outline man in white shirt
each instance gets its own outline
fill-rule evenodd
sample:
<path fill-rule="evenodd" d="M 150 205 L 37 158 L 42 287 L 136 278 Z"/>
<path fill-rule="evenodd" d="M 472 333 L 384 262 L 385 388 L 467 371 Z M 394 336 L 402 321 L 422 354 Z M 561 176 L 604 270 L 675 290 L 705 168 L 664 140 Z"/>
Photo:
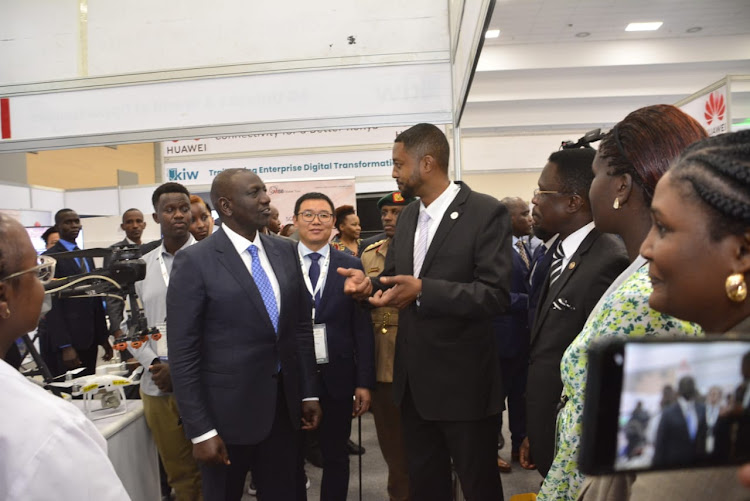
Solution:
<path fill-rule="evenodd" d="M 163 463 L 169 485 L 174 489 L 178 499 L 199 500 L 201 495 L 201 481 L 198 466 L 192 455 L 192 445 L 185 435 L 173 391 L 167 349 L 168 329 L 166 299 L 171 270 L 175 255 L 196 242 L 188 230 L 191 220 L 191 210 L 188 190 L 180 183 L 165 183 L 155 190 L 152 197 L 154 205 L 154 221 L 159 224 L 163 238 L 160 246 L 143 256 L 146 266 L 146 277 L 135 284 L 136 291 L 142 303 L 148 327 L 159 327 L 162 338 L 157 341 L 150 338 L 139 348 L 129 345 L 132 354 L 145 369 L 141 381 L 140 389 L 145 416 Z"/>

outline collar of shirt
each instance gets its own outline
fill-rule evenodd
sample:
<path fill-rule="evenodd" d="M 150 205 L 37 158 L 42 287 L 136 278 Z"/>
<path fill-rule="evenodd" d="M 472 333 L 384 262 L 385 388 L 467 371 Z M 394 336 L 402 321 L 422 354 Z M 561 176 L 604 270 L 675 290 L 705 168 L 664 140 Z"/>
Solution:
<path fill-rule="evenodd" d="M 456 183 L 451 182 L 445 190 L 431 203 L 429 207 L 425 207 L 423 202 L 420 199 L 420 214 L 425 211 L 430 215 L 430 225 L 428 231 L 428 248 L 432 240 L 443 217 L 449 206 L 454 200 L 460 190 L 460 185 Z M 415 246 L 419 236 L 415 234 Z"/>
<path fill-rule="evenodd" d="M 259 236 L 260 232 L 256 230 L 255 239 L 251 241 L 235 232 L 227 225 L 222 225 L 221 229 L 223 229 L 238 253 L 241 254 L 246 251 L 251 244 L 259 248 L 259 253 L 265 253 L 263 245 Z"/>
<path fill-rule="evenodd" d="M 172 264 L 174 260 L 174 255 L 170 254 L 166 249 L 162 240 L 162 242 L 159 248 L 159 255 L 164 263 L 168 274 L 172 273 L 171 272 Z M 188 239 L 185 244 L 181 247 L 175 252 L 178 252 L 196 243 L 196 241 L 192 235 L 190 234 Z"/>
<path fill-rule="evenodd" d="M 258 256 L 260 263 L 270 282 L 277 302 L 278 311 L 281 312 L 281 295 L 280 286 L 277 278 L 264 247 L 260 236 L 260 232 L 256 232 L 255 239 L 251 241 L 240 235 L 231 229 L 228 225 L 222 224 L 221 228 L 225 233 L 242 260 L 251 276 L 253 275 L 252 270 L 252 257 L 247 249 L 252 244 L 258 248 Z"/>
<path fill-rule="evenodd" d="M 697 417 L 696 413 L 695 404 L 693 401 L 689 401 L 681 396 L 677 396 L 677 401 L 679 405 L 684 416 L 685 416 L 689 413 L 693 415 L 693 417 Z"/>
<path fill-rule="evenodd" d="M 562 241 L 562 245 L 565 255 L 562 265 L 563 265 L 563 269 L 567 266 L 575 252 L 583 241 L 594 228 L 594 222 L 592 221 L 569 235 L 569 236 Z"/>
<path fill-rule="evenodd" d="M 74 249 L 77 245 L 75 242 L 71 242 L 61 239 L 59 239 L 59 243 L 63 245 L 68 251 L 73 251 Z"/>
<path fill-rule="evenodd" d="M 124 239 L 127 241 L 128 245 L 140 245 L 138 244 L 137 244 L 133 241 L 127 237 Z"/>
<path fill-rule="evenodd" d="M 512 235 L 512 245 L 515 252 L 520 253 L 520 251 L 517 245 L 519 245 L 517 243 L 518 241 L 522 241 L 524 244 L 525 246 L 525 242 L 519 237 Z"/>
<path fill-rule="evenodd" d="M 554 245 L 557 240 L 560 234 L 556 234 L 542 244 L 547 249 L 545 250 L 549 250 Z"/>
<path fill-rule="evenodd" d="M 298 245 L 299 252 L 303 258 L 304 269 L 305 275 L 309 277 L 309 272 L 312 261 L 308 255 L 315 252 L 320 253 L 321 257 L 318 262 L 320 267 L 320 273 L 319 277 L 323 278 L 327 277 L 328 267 L 327 257 L 331 251 L 331 245 L 326 245 L 316 251 L 311 250 L 300 241 Z M 325 284 L 325 280 L 320 284 L 319 297 L 321 297 L 324 291 Z"/>

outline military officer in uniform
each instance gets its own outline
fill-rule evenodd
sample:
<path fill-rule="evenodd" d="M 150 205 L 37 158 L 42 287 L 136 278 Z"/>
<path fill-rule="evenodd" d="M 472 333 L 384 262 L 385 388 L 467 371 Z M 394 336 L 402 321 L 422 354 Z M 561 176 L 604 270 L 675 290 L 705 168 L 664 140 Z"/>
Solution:
<path fill-rule="evenodd" d="M 406 456 L 403 440 L 399 407 L 394 402 L 392 392 L 393 370 L 398 320 L 398 308 L 382 307 L 371 310 L 375 341 L 376 389 L 372 394 L 371 410 L 374 416 L 379 444 L 388 468 L 388 493 L 391 501 L 407 500 L 409 492 Z M 385 259 L 389 244 L 394 235 L 398 216 L 404 206 L 416 199 L 406 199 L 398 192 L 393 192 L 380 199 L 377 204 L 381 214 L 381 219 L 386 238 L 367 246 L 360 255 L 365 273 L 369 276 L 378 276 L 384 269 Z"/>

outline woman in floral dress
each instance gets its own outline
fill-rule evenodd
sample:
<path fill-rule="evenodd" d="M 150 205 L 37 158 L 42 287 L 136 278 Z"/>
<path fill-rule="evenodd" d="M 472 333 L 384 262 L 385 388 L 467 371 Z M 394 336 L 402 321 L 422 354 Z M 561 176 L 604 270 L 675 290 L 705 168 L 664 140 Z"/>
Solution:
<path fill-rule="evenodd" d="M 590 315 L 582 331 L 566 350 L 561 361 L 561 372 L 565 404 L 558 415 L 555 459 L 538 495 L 540 501 L 576 500 L 584 478 L 577 465 L 579 451 L 587 370 L 587 350 L 594 340 L 605 337 L 635 337 L 673 333 L 681 335 L 702 335 L 699 326 L 680 321 L 650 309 L 648 299 L 652 289 L 645 260 L 639 254 L 639 248 L 651 228 L 650 206 L 656 183 L 685 147 L 707 136 L 702 127 L 692 118 L 671 105 L 654 105 L 636 110 L 619 123 L 603 138 L 593 164 L 594 178 L 589 193 L 595 225 L 600 231 L 617 234 L 622 237 L 632 263 L 608 289 Z"/>

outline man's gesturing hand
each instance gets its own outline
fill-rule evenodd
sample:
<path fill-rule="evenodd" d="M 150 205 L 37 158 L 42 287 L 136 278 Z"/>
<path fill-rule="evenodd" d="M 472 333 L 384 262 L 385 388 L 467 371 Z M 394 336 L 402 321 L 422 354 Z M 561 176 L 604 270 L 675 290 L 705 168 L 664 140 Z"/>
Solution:
<path fill-rule="evenodd" d="M 369 278 L 365 276 L 364 272 L 362 270 L 349 268 L 337 268 L 337 272 L 346 278 L 344 285 L 344 290 L 345 294 L 350 295 L 357 300 L 362 300 L 368 298 L 372 293 L 372 284 Z"/>

